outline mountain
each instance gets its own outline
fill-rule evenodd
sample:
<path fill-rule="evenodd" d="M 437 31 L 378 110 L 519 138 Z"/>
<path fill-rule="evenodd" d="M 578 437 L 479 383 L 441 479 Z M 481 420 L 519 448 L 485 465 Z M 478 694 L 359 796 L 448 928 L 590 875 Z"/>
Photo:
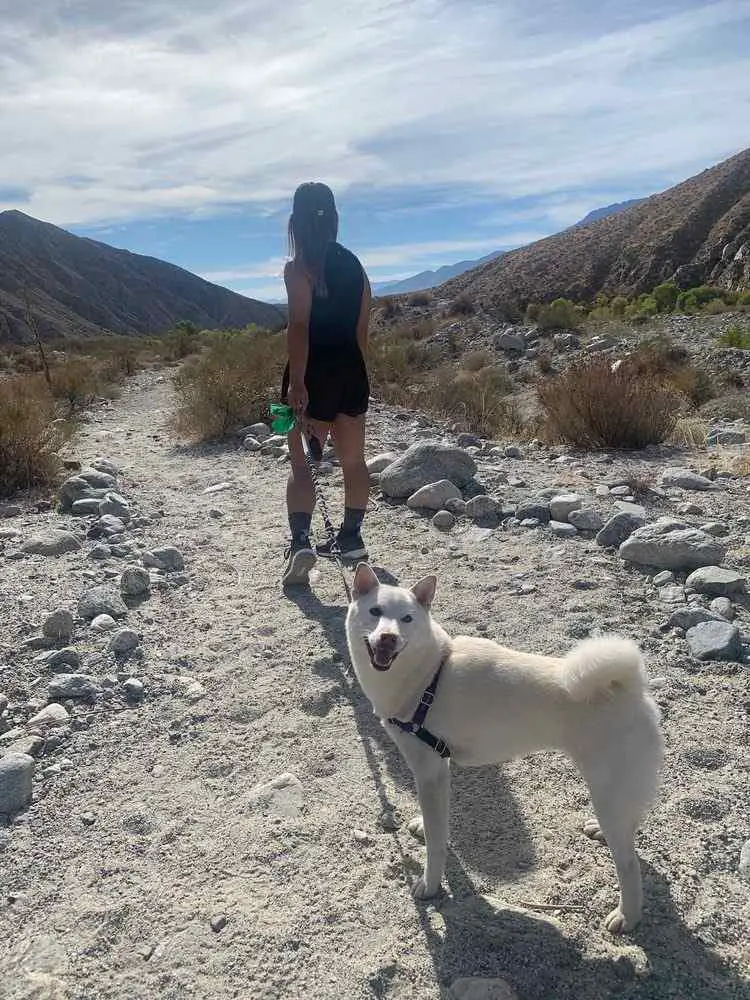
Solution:
<path fill-rule="evenodd" d="M 14 210 L 0 213 L 0 342 L 28 339 L 26 296 L 42 337 L 97 336 L 107 332 L 123 334 L 162 334 L 180 320 L 189 320 L 201 328 L 240 327 L 253 323 L 263 327 L 280 328 L 285 320 L 280 309 L 246 297 L 206 281 L 175 265 L 83 238 Z"/>
<path fill-rule="evenodd" d="M 399 281 L 373 283 L 373 293 L 379 296 L 400 294 L 433 288 L 491 261 L 496 260 L 505 255 L 508 251 L 495 251 L 477 260 L 465 260 L 449 265 L 445 265 L 434 270 L 426 270 Z M 581 227 L 599 219 L 617 214 L 638 203 L 644 199 L 633 199 L 623 202 L 613 204 L 593 210 L 570 228 Z"/>
<path fill-rule="evenodd" d="M 505 302 L 520 305 L 551 300 L 560 296 L 589 301 L 599 292 L 609 294 L 640 294 L 665 281 L 673 280 L 682 287 L 710 283 L 734 289 L 750 286 L 750 148 L 664 192 L 652 196 L 608 217 L 572 228 L 509 253 L 447 282 L 440 290 L 446 296 L 466 294 L 479 302 Z"/>
<path fill-rule="evenodd" d="M 398 281 L 373 283 L 373 293 L 379 296 L 406 293 L 433 288 L 465 272 L 497 258 L 503 255 L 507 251 L 496 251 L 478 259 L 461 261 L 454 264 L 444 265 L 434 270 L 426 270 L 414 275 Z"/>

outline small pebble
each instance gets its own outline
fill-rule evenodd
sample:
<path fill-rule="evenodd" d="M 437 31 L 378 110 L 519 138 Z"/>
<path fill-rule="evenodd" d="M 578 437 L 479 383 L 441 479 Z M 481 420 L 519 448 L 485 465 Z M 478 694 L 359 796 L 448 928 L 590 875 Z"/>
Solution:
<path fill-rule="evenodd" d="M 226 927 L 227 923 L 227 916 L 222 914 L 211 917 L 210 922 L 211 929 L 216 933 L 218 933 Z"/>

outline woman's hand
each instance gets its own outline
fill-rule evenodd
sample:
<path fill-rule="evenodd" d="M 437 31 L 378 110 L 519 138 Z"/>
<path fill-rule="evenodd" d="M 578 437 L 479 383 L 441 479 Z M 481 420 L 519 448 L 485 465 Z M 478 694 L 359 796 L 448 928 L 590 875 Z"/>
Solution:
<path fill-rule="evenodd" d="M 288 400 L 288 404 L 294 411 L 298 418 L 303 416 L 306 412 L 309 400 L 307 390 L 304 382 L 300 383 L 293 382 L 289 386 L 287 396 Z"/>

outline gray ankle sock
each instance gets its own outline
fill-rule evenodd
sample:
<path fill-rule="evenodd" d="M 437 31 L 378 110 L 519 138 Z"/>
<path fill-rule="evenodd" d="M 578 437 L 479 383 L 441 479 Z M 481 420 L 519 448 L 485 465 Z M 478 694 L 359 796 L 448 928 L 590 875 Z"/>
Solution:
<path fill-rule="evenodd" d="M 290 528 L 293 539 L 298 540 L 305 540 L 309 538 L 312 516 L 309 512 L 289 512 L 288 516 Z"/>
<path fill-rule="evenodd" d="M 345 507 L 345 514 L 341 529 L 342 534 L 355 535 L 360 532 L 365 514 L 365 509 L 361 509 Z"/>

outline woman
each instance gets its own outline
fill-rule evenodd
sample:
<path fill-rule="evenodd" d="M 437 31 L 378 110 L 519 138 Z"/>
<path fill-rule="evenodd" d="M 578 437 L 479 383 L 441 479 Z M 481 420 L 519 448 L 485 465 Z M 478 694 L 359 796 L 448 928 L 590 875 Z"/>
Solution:
<path fill-rule="evenodd" d="M 369 399 L 369 382 L 365 363 L 371 296 L 369 281 L 357 257 L 338 243 L 338 216 L 332 191 L 322 183 L 304 183 L 296 190 L 288 230 L 290 258 L 283 271 L 288 297 L 288 361 L 282 385 L 282 398 L 297 413 L 298 425 L 289 435 L 291 470 L 286 491 L 291 541 L 285 555 L 284 585 L 305 584 L 317 556 L 310 543 L 311 520 L 315 502 L 314 488 L 304 456 L 300 427 L 323 446 L 330 432 L 343 473 L 345 490 L 345 515 L 336 539 L 342 558 L 367 559 L 361 529 L 369 494 L 369 477 L 364 458 L 365 422 Z M 317 546 L 318 555 L 331 556 L 331 542 Z"/>

